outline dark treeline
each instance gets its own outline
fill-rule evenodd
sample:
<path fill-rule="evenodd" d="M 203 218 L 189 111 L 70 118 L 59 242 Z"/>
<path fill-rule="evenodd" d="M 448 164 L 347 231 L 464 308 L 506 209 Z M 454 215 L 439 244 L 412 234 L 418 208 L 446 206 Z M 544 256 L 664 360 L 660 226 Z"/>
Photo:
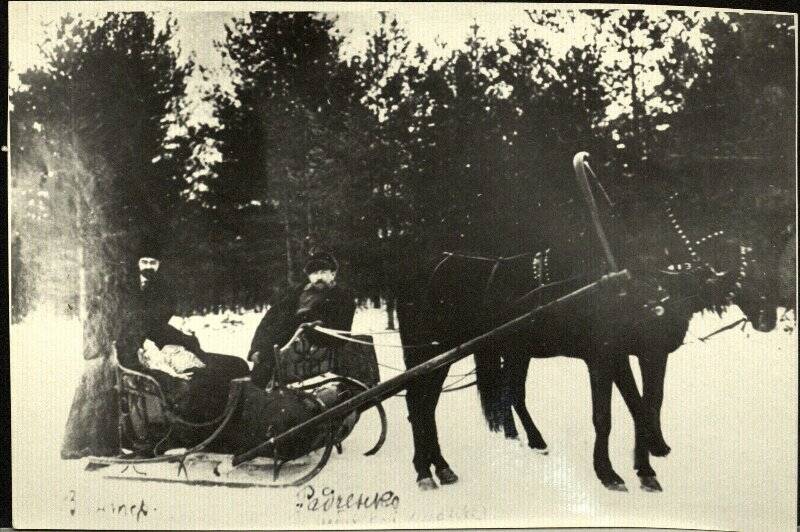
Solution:
<path fill-rule="evenodd" d="M 465 30 L 464 46 L 445 53 L 413 45 L 393 16 L 384 14 L 363 55 L 346 57 L 334 18 L 312 13 L 253 13 L 228 25 L 225 40 L 216 44 L 233 89 L 210 84 L 201 97 L 212 107 L 216 123 L 194 125 L 186 95 L 188 77 L 207 73 L 170 46 L 176 27 L 172 19 L 161 29 L 144 13 L 115 13 L 95 22 L 67 16 L 43 48 L 44 64 L 20 74 L 21 87 L 11 92 L 11 225 L 22 237 L 15 244 L 12 283 L 18 316 L 31 308 L 31 298 L 18 287 L 35 287 L 38 299 L 89 317 L 113 316 L 115 296 L 132 263 L 132 249 L 144 233 L 158 232 L 167 247 L 166 267 L 178 285 L 183 312 L 265 304 L 276 290 L 298 280 L 304 256 L 312 245 L 324 245 L 340 258 L 344 280 L 364 298 L 391 300 L 412 259 L 430 251 L 455 250 L 501 255 L 550 246 L 577 257 L 587 252 L 586 216 L 573 182 L 571 159 L 576 151 L 589 151 L 605 187 L 624 216 L 629 244 L 648 237 L 647 225 L 629 222 L 658 208 L 668 191 L 680 191 L 699 228 L 733 227 L 755 243 L 772 242 L 794 218 L 794 32 L 791 16 L 728 14 L 700 17 L 685 12 L 595 11 L 529 12 L 503 41 L 489 42 L 477 25 Z M 566 33 L 574 22 L 586 21 L 590 31 L 559 55 L 532 28 Z"/>

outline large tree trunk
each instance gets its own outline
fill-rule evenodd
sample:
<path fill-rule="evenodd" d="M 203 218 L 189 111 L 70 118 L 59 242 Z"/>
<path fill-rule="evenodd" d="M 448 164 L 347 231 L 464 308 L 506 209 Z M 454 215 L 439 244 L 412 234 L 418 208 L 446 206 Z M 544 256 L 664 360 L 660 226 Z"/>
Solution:
<path fill-rule="evenodd" d="M 86 362 L 86 368 L 75 394 L 67 422 L 60 455 L 65 459 L 74 459 L 90 455 L 101 456 L 112 456 L 119 453 L 117 395 L 114 389 L 114 364 L 108 357 L 99 357 Z"/>
<path fill-rule="evenodd" d="M 92 235 L 93 246 L 83 245 L 85 271 L 83 271 L 85 286 L 81 304 L 85 309 L 85 317 L 82 321 L 83 333 L 83 356 L 87 361 L 84 373 L 75 393 L 66 426 L 61 452 L 62 458 L 78 458 L 89 455 L 105 456 L 119 454 L 117 393 L 114 389 L 115 379 L 114 370 L 116 362 L 110 357 L 113 347 L 112 343 L 119 335 L 125 313 L 123 292 L 124 288 L 125 268 L 117 276 L 108 273 L 120 268 L 121 255 L 114 242 L 108 239 L 104 243 L 99 235 Z"/>

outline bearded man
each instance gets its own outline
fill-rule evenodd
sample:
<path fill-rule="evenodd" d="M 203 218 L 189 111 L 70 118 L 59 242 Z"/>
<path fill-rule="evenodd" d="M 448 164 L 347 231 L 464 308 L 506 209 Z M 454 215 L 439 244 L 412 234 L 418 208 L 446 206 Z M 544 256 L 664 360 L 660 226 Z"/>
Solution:
<path fill-rule="evenodd" d="M 336 280 L 338 264 L 335 258 L 327 252 L 317 251 L 312 253 L 304 268 L 304 272 L 308 278 L 308 282 L 290 289 L 286 295 L 268 309 L 256 330 L 248 357 L 254 364 L 251 376 L 252 383 L 264 389 L 275 374 L 278 354 L 276 347 L 280 348 L 288 342 L 302 323 L 319 322 L 327 328 L 349 331 L 352 326 L 355 309 L 354 297 L 351 291 L 339 285 Z M 313 346 L 332 348 L 340 346 L 342 341 L 312 330 L 304 332 L 305 339 Z"/>

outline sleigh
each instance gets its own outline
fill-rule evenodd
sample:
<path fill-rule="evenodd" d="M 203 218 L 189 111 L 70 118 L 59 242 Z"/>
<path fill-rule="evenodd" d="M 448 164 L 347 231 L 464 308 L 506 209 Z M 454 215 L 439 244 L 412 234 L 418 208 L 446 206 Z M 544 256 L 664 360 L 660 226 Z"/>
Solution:
<path fill-rule="evenodd" d="M 246 377 L 230 380 L 226 401 L 221 401 L 218 409 L 203 416 L 187 416 L 176 397 L 153 375 L 126 367 L 119 362 L 115 345 L 111 358 L 115 364 L 119 419 L 118 434 L 122 455 L 115 457 L 88 457 L 86 470 L 102 470 L 105 477 L 209 485 L 250 485 L 283 486 L 299 485 L 316 475 L 330 459 L 333 449 L 343 452 L 342 442 L 349 436 L 366 407 L 352 411 L 340 419 L 309 429 L 278 446 L 260 447 L 264 441 L 376 385 L 380 381 L 377 363 L 370 336 L 354 335 L 358 343 L 348 343 L 337 349 L 321 353 L 306 342 L 301 332 L 310 326 L 304 323 L 290 342 L 280 350 L 282 360 L 295 361 L 290 369 L 276 372 L 290 377 L 279 383 L 274 382 L 265 390 L 257 387 Z M 380 417 L 381 433 L 377 444 L 365 454 L 370 455 L 378 451 L 385 441 L 387 425 L 385 413 L 380 404 L 374 404 Z M 279 481 L 280 471 L 285 471 L 292 479 Z M 328 365 L 313 364 L 324 358 L 328 358 Z M 296 361 L 306 362 L 300 368 Z"/>

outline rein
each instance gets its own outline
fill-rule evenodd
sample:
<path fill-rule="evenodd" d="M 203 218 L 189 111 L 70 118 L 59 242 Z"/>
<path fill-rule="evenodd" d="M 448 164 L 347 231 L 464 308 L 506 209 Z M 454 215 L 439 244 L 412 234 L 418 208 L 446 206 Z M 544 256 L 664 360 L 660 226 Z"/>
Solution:
<path fill-rule="evenodd" d="M 309 327 L 321 333 L 347 342 L 376 347 L 376 346 L 402 348 L 413 348 L 438 346 L 440 342 L 434 341 L 426 344 L 406 345 L 385 344 L 370 342 L 350 337 L 349 335 L 359 334 L 348 331 L 328 328 L 318 325 L 314 325 Z M 475 374 L 476 370 L 474 369 L 466 374 L 452 375 L 452 377 L 460 377 L 456 381 L 448 385 L 442 387 L 441 393 L 448 393 L 465 389 L 473 386 L 477 384 L 476 379 L 466 384 L 458 385 L 466 378 Z M 403 373 L 405 370 L 384 364 L 378 363 L 379 366 Z M 404 397 L 406 393 L 402 392 L 396 396 Z M 382 334 L 388 334 L 388 332 L 383 331 Z"/>
<path fill-rule="evenodd" d="M 726 325 L 707 335 L 698 339 L 699 341 L 704 342 L 710 338 L 724 331 L 735 328 L 737 326 L 741 323 L 746 324 L 748 320 L 744 317 L 730 324 Z"/>
<path fill-rule="evenodd" d="M 470 255 L 451 252 L 444 252 L 442 253 L 448 257 L 446 258 L 453 257 L 461 258 L 480 261 L 495 262 L 501 262 L 512 261 L 527 257 L 531 255 L 531 253 L 524 253 L 512 256 L 506 257 L 487 257 L 476 255 Z"/>
<path fill-rule="evenodd" d="M 377 347 L 408 348 L 413 348 L 432 347 L 440 345 L 440 342 L 435 340 L 431 342 L 418 344 L 386 344 L 371 342 L 350 337 L 349 335 L 360 334 L 347 331 L 327 328 L 319 325 L 315 325 L 311 328 L 321 333 L 344 341 L 352 343 Z"/>

